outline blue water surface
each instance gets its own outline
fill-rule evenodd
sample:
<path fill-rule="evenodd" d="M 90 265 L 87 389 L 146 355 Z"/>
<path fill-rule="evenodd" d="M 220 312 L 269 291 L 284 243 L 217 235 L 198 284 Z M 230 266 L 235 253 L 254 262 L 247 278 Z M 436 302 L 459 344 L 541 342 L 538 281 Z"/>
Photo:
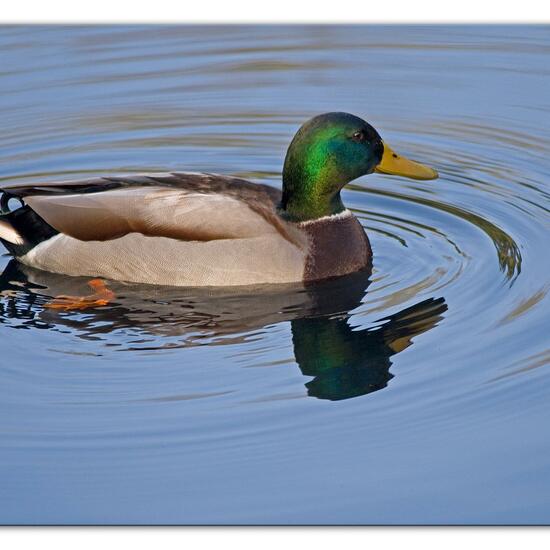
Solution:
<path fill-rule="evenodd" d="M 227 290 L 168 288 L 110 283 L 118 296 L 112 305 L 82 312 L 56 312 L 43 307 L 52 295 L 86 293 L 86 280 L 18 267 L 7 255 L 1 258 L 0 297 L 0 523 L 294 524 L 543 523 L 550 522 L 550 320 L 549 316 L 550 146 L 550 26 L 168 26 L 0 26 L 0 184 L 152 171 L 202 171 L 230 174 L 279 187 L 284 153 L 295 131 L 309 117 L 326 111 L 347 111 L 367 119 L 397 151 L 437 168 L 441 179 L 422 182 L 378 175 L 361 178 L 347 187 L 342 197 L 364 225 L 374 249 L 373 271 L 307 288 L 296 285 Z"/>

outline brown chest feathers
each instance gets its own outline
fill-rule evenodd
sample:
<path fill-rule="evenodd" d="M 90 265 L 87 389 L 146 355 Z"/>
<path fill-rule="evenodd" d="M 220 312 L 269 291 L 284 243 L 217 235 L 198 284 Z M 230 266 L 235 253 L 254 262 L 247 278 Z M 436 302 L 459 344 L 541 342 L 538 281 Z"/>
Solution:
<path fill-rule="evenodd" d="M 304 272 L 304 281 L 311 281 L 346 275 L 366 268 L 371 265 L 372 253 L 368 238 L 358 220 L 350 213 L 346 212 L 337 217 L 329 217 L 303 224 L 303 231 L 307 233 L 309 242 L 309 253 L 307 257 Z"/>

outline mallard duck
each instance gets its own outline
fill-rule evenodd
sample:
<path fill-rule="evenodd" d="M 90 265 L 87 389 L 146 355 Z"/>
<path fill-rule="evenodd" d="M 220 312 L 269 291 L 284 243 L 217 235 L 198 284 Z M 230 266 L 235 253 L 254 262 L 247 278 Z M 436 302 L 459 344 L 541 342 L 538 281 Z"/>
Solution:
<path fill-rule="evenodd" d="M 364 269 L 370 265 L 372 253 L 368 238 L 358 220 L 342 203 L 340 192 L 345 185 L 358 177 L 375 172 L 419 179 L 435 179 L 437 171 L 395 154 L 370 124 L 351 114 L 335 112 L 315 116 L 300 128 L 289 146 L 284 163 L 282 190 L 229 176 L 203 173 L 160 173 L 130 176 L 112 176 L 74 181 L 3 185 L 0 203 L 0 239 L 11 254 L 24 264 L 47 271 L 76 276 L 88 276 L 132 282 L 185 286 L 226 286 L 272 283 L 307 282 L 340 276 Z M 13 197 L 20 200 L 21 206 L 12 210 L 8 204 Z"/>

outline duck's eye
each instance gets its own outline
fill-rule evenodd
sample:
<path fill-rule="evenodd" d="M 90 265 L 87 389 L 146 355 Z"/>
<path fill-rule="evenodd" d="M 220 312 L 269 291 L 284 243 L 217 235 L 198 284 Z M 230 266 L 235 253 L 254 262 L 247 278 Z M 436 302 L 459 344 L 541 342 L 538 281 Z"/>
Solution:
<path fill-rule="evenodd" d="M 355 141 L 357 141 L 361 142 L 365 140 L 365 135 L 362 131 L 358 131 L 354 133 L 352 137 Z"/>

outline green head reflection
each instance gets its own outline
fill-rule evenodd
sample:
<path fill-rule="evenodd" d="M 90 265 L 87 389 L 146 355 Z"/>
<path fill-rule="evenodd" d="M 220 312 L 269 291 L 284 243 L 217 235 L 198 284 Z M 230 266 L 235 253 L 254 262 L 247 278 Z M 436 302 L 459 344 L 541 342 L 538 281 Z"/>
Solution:
<path fill-rule="evenodd" d="M 391 364 L 390 358 L 410 345 L 413 337 L 433 328 L 441 318 L 446 308 L 443 298 L 426 300 L 379 321 L 383 324 L 374 329 L 354 330 L 349 323 L 349 317 L 325 317 L 297 319 L 291 322 L 295 357 L 302 373 L 314 379 L 306 383 L 308 395 L 322 399 L 341 400 L 364 395 L 384 388 L 393 376 L 389 371 Z"/>

